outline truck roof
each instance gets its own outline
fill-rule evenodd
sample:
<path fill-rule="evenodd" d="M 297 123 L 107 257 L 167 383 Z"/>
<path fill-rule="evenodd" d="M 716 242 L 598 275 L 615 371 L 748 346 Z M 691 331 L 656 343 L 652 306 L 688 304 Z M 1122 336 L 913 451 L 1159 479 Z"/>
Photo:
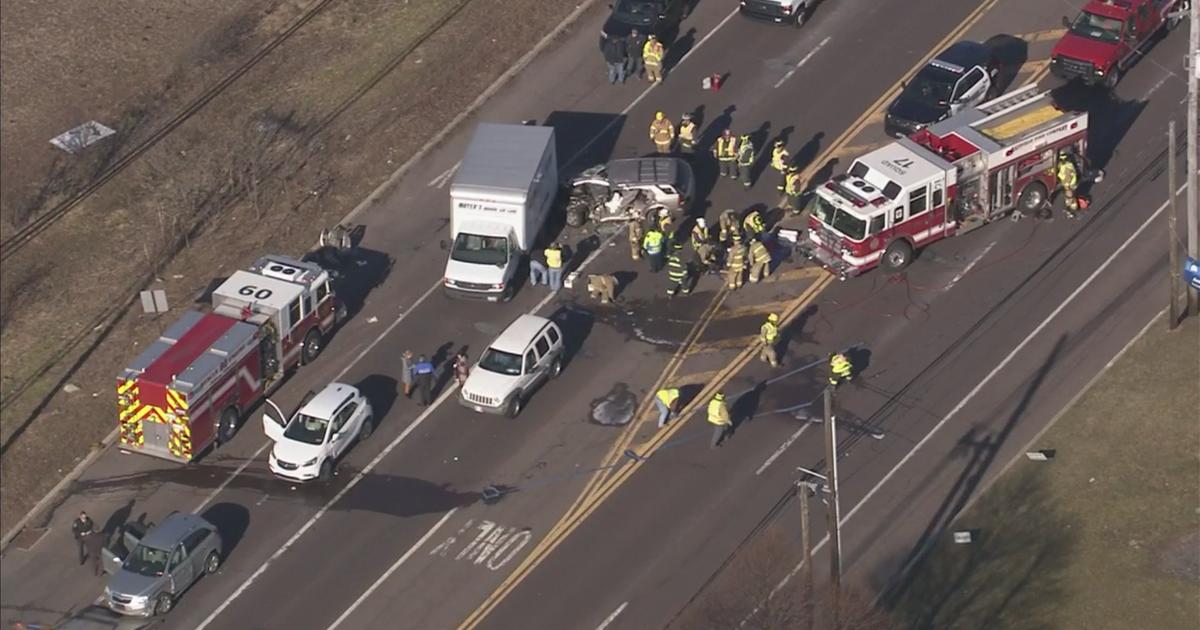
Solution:
<path fill-rule="evenodd" d="M 1082 11 L 1111 18 L 1119 19 L 1123 19 L 1129 14 L 1135 4 L 1130 0 L 1092 0 L 1083 7 Z"/>
<path fill-rule="evenodd" d="M 553 146 L 554 132 L 553 127 L 510 124 L 481 123 L 477 127 L 451 185 L 451 190 L 460 189 L 476 192 L 501 191 L 523 195 L 529 191 L 548 146 Z"/>
<path fill-rule="evenodd" d="M 1038 148 L 1047 141 L 1087 129 L 1088 120 L 1086 112 L 1072 112 L 1060 108 L 1051 97 L 1051 91 L 1038 92 L 1034 84 L 968 109 L 900 141 L 902 143 L 916 144 L 952 162 L 981 151 L 991 156 L 1004 151 L 1006 155 L 1023 153 Z"/>
<path fill-rule="evenodd" d="M 119 377 L 123 379 L 137 379 L 142 387 L 170 387 L 185 395 L 192 394 L 207 386 L 212 375 L 221 369 L 230 356 L 236 356 L 249 344 L 253 344 L 258 327 L 219 314 L 188 311 L 123 370 Z"/>

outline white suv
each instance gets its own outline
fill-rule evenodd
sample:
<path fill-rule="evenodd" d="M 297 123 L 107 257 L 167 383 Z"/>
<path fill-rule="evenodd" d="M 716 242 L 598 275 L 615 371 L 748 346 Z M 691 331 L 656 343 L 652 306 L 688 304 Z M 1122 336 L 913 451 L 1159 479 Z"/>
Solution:
<path fill-rule="evenodd" d="M 526 399 L 538 385 L 549 378 L 557 377 L 562 369 L 564 343 L 561 330 L 557 324 L 546 318 L 533 315 L 522 315 L 510 325 L 481 355 L 459 392 L 458 399 L 461 404 L 481 413 L 502 413 L 512 418 L 519 414 Z"/>
<path fill-rule="evenodd" d="M 277 476 L 291 481 L 327 480 L 332 477 L 335 462 L 357 441 L 368 438 L 373 429 L 373 410 L 367 398 L 354 386 L 332 382 L 317 394 L 307 399 L 289 420 L 271 400 L 266 401 L 268 407 L 263 416 L 264 433 L 275 443 L 269 455 L 269 469 Z"/>

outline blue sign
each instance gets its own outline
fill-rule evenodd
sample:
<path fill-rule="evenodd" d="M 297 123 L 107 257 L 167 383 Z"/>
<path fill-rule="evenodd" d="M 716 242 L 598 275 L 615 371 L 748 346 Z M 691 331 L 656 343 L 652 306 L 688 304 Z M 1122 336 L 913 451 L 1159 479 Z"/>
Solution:
<path fill-rule="evenodd" d="M 1184 276 L 1187 283 L 1194 289 L 1200 290 L 1200 262 L 1193 258 L 1187 257 L 1184 267 Z"/>

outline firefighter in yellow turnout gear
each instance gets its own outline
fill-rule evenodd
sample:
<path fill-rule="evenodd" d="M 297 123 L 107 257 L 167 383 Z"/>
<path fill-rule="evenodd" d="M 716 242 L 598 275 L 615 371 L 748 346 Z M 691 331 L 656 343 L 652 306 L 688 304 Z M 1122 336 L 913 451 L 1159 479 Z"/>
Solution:
<path fill-rule="evenodd" d="M 769 277 L 772 259 L 768 249 L 761 239 L 756 239 L 751 242 L 749 254 L 749 282 L 756 283 Z"/>
<path fill-rule="evenodd" d="M 642 243 L 644 236 L 644 228 L 640 219 L 634 219 L 629 222 L 629 229 L 628 229 L 631 259 L 637 261 L 641 259 Z"/>
<path fill-rule="evenodd" d="M 1076 167 L 1069 154 L 1061 151 L 1058 156 L 1058 161 L 1055 173 L 1058 186 L 1062 192 L 1069 216 L 1079 209 L 1076 193 L 1078 182 L 1078 175 Z"/>
<path fill-rule="evenodd" d="M 680 294 L 689 295 L 691 291 L 691 270 L 682 255 L 683 243 L 676 243 L 671 246 L 671 251 L 668 256 L 667 263 L 668 288 L 667 293 L 668 297 L 673 297 Z"/>
<path fill-rule="evenodd" d="M 666 118 L 664 113 L 660 111 L 656 112 L 654 121 L 650 124 L 649 134 L 650 138 L 655 145 L 657 152 L 661 154 L 667 154 L 671 152 L 671 148 L 675 137 L 675 130 L 673 125 L 670 120 Z"/>
<path fill-rule="evenodd" d="M 733 430 L 733 424 L 731 414 L 726 402 L 725 394 L 718 391 L 709 402 L 707 408 L 707 420 L 713 427 L 711 448 L 718 448 Z"/>
<path fill-rule="evenodd" d="M 665 54 L 665 50 L 662 44 L 655 35 L 649 35 L 647 40 L 643 47 L 642 54 L 647 80 L 652 83 L 660 83 L 663 79 L 663 61 Z"/>
<path fill-rule="evenodd" d="M 740 232 L 735 231 L 732 235 L 732 242 L 727 253 L 726 267 L 725 271 L 727 288 L 731 290 L 739 289 L 743 286 L 746 261 L 746 249 L 742 241 Z"/>
<path fill-rule="evenodd" d="M 760 355 L 760 359 L 766 362 L 772 367 L 779 367 L 780 363 L 777 351 L 777 346 L 779 339 L 780 332 L 779 327 L 779 316 L 772 312 L 761 326 L 759 340 L 762 344 Z"/>
<path fill-rule="evenodd" d="M 836 387 L 843 382 L 848 382 L 852 377 L 852 364 L 843 353 L 838 352 L 830 355 L 829 359 L 830 375 L 829 380 L 830 384 Z"/>
<path fill-rule="evenodd" d="M 752 209 L 747 214 L 743 220 L 743 225 L 747 237 L 753 239 L 761 235 L 766 230 L 765 222 L 760 212 L 756 209 Z"/>
<path fill-rule="evenodd" d="M 790 155 L 785 147 L 783 139 L 777 139 L 774 143 L 771 160 L 771 167 L 779 173 L 780 179 L 777 189 L 781 191 L 785 190 L 787 176 L 790 159 Z"/>
<path fill-rule="evenodd" d="M 722 243 L 728 243 L 734 238 L 734 234 L 738 234 L 740 239 L 740 230 L 737 213 L 734 209 L 726 209 L 721 214 L 719 218 L 719 235 L 718 240 Z"/>
<path fill-rule="evenodd" d="M 714 157 L 718 160 L 720 175 L 726 177 L 733 179 L 737 179 L 737 140 L 733 135 L 731 130 L 725 129 L 714 145 L 713 150 Z"/>
<path fill-rule="evenodd" d="M 745 189 L 749 189 L 752 185 L 751 177 L 756 154 L 755 148 L 749 135 L 741 135 L 738 140 L 736 170 L 738 173 L 739 180 Z"/>
<path fill-rule="evenodd" d="M 694 152 L 696 131 L 697 127 L 690 113 L 686 113 L 681 116 L 681 121 L 678 128 L 678 145 L 680 152 L 686 155 L 690 155 Z"/>

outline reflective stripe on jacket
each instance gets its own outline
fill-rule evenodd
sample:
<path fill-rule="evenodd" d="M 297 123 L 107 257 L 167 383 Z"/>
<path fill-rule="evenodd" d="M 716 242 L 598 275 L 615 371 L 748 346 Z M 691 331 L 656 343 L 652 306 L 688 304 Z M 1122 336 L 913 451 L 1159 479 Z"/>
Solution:
<path fill-rule="evenodd" d="M 831 372 L 839 376 L 847 376 L 850 374 L 852 367 L 850 363 L 846 357 L 840 353 L 833 356 L 830 361 Z"/>
<path fill-rule="evenodd" d="M 717 139 L 715 147 L 717 158 L 723 161 L 730 160 L 734 160 L 736 156 L 736 140 L 731 137 L 728 138 L 722 137 Z"/>

